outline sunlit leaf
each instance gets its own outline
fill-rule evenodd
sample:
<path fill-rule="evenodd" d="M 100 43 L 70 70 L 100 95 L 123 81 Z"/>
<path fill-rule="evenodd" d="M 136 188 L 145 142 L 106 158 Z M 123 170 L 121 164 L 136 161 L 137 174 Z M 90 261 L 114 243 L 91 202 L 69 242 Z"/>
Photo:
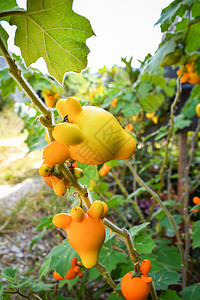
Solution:
<path fill-rule="evenodd" d="M 86 39 L 92 36 L 94 33 L 87 19 L 75 13 L 72 9 L 72 0 L 43 1 L 41 0 L 36 1 L 32 0 L 27 0 L 27 10 L 23 14 L 11 16 L 10 25 L 16 25 L 17 27 L 15 38 L 15 44 L 20 47 L 22 55 L 27 67 L 34 63 L 38 58 L 43 57 L 47 65 L 50 75 L 54 76 L 62 84 L 64 74 L 69 71 L 79 72 L 87 66 L 87 57 L 89 50 L 85 43 Z"/>

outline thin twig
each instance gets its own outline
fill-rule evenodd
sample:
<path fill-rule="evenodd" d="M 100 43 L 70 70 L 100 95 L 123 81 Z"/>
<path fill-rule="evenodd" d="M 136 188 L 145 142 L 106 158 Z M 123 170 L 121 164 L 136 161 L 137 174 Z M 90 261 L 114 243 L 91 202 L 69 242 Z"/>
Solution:
<path fill-rule="evenodd" d="M 189 231 L 190 221 L 190 217 L 188 213 L 188 209 L 190 192 L 190 188 L 191 188 L 189 180 L 189 174 L 192 163 L 194 157 L 195 151 L 195 138 L 199 132 L 200 128 L 200 118 L 198 118 L 198 122 L 197 127 L 194 133 L 192 134 L 191 139 L 191 152 L 189 160 L 185 170 L 185 190 L 186 190 L 184 202 L 184 210 L 185 230 L 185 267 L 183 275 L 183 288 L 185 288 L 187 284 L 187 274 L 188 260 L 190 244 L 190 235 Z"/>
<path fill-rule="evenodd" d="M 185 268 L 185 266 L 184 251 L 180 235 L 173 217 L 167 208 L 163 203 L 158 194 L 155 192 L 148 186 L 145 183 L 139 176 L 134 168 L 130 163 L 129 161 L 126 161 L 126 164 L 135 177 L 138 183 L 147 190 L 158 203 L 161 207 L 168 218 L 170 222 L 173 227 L 177 241 L 177 244 L 180 252 L 182 265 L 182 268 Z"/>
<path fill-rule="evenodd" d="M 164 180 L 164 172 L 166 167 L 168 156 L 169 143 L 170 143 L 174 127 L 174 122 L 175 114 L 174 116 L 176 105 L 180 97 L 182 89 L 181 88 L 181 76 L 178 76 L 177 79 L 177 90 L 176 95 L 172 104 L 171 107 L 170 112 L 171 110 L 170 117 L 170 126 L 169 133 L 167 137 L 167 142 L 166 144 L 164 157 L 160 172 L 160 185 L 158 193 L 158 195 L 161 191 L 163 186 Z"/>

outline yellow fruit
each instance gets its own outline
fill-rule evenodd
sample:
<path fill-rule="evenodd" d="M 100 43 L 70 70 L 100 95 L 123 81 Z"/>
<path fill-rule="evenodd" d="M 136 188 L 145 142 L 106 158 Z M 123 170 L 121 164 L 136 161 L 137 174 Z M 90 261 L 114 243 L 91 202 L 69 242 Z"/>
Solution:
<path fill-rule="evenodd" d="M 199 77 L 198 73 L 191 73 L 190 72 L 188 82 L 191 84 L 195 84 L 193 85 L 198 84 L 200 83 L 200 75 Z"/>
<path fill-rule="evenodd" d="M 64 213 L 60 213 L 60 214 L 55 215 L 52 220 L 53 223 L 56 227 L 66 229 L 70 224 L 72 220 L 71 216 L 68 214 Z"/>
<path fill-rule="evenodd" d="M 134 122 L 138 121 L 137 120 L 137 115 L 131 117 Z"/>
<path fill-rule="evenodd" d="M 198 105 L 197 103 L 196 110 L 197 116 L 200 117 L 200 102 Z"/>
<path fill-rule="evenodd" d="M 64 99 L 60 99 L 56 104 L 56 108 L 59 114 L 62 118 L 63 120 L 67 115 L 67 110 L 65 106 L 65 104 L 66 100 Z"/>
<path fill-rule="evenodd" d="M 190 73 L 186 72 L 182 74 L 184 75 L 181 77 L 181 81 L 182 83 L 186 83 L 188 80 L 190 76 Z"/>
<path fill-rule="evenodd" d="M 45 135 L 45 139 L 47 143 L 50 143 L 51 141 L 50 142 L 47 132 Z"/>
<path fill-rule="evenodd" d="M 101 164 L 107 161 L 115 159 L 127 159 L 132 156 L 135 150 L 136 146 L 135 140 L 131 134 L 124 130 L 114 116 L 108 112 L 100 108 L 92 106 L 81 106 L 78 100 L 74 98 L 68 98 L 65 103 L 64 109 L 66 109 L 69 122 L 79 127 L 84 137 L 84 140 L 78 144 L 69 147 L 69 156 L 76 161 L 87 164 Z M 73 130 L 74 126 L 66 126 L 62 130 L 62 135 L 65 136 L 70 135 L 70 130 Z M 54 130 L 56 130 L 57 124 Z"/>
<path fill-rule="evenodd" d="M 68 240 L 71 246 L 79 255 L 82 261 L 83 265 L 87 268 L 92 268 L 97 264 L 98 260 L 99 252 L 104 242 L 105 238 L 105 228 L 103 223 L 100 218 L 95 218 L 91 217 L 88 213 L 84 213 L 82 220 L 80 222 L 74 221 L 70 214 L 59 214 L 53 217 L 53 224 L 57 227 L 66 229 L 67 235 Z"/>
<path fill-rule="evenodd" d="M 70 123 L 59 123 L 61 124 L 57 124 L 52 132 L 52 134 L 55 140 L 60 143 L 66 145 L 70 146 L 79 144 L 84 141 L 84 137 L 82 132 L 78 125 Z"/>
<path fill-rule="evenodd" d="M 99 200 L 97 200 L 93 202 L 87 213 L 88 213 L 88 215 L 94 218 L 100 218 L 104 212 L 104 207 L 103 203 Z"/>
<path fill-rule="evenodd" d="M 47 164 L 43 164 L 39 169 L 39 174 L 44 177 L 48 177 L 52 172 L 52 167 L 51 166 Z"/>
<path fill-rule="evenodd" d="M 84 175 L 84 171 L 82 169 L 78 168 L 74 168 L 73 171 L 74 176 L 78 179 L 83 177 Z"/>
<path fill-rule="evenodd" d="M 79 206 L 74 206 L 72 209 L 70 214 L 71 214 L 73 220 L 77 222 L 80 222 L 83 218 L 84 214 L 84 210 Z"/>
<path fill-rule="evenodd" d="M 54 141 L 47 145 L 43 151 L 43 155 L 45 162 L 51 165 L 60 164 L 64 162 L 68 159 L 70 158 L 69 148 L 65 145 L 61 144 L 56 141 Z"/>
<path fill-rule="evenodd" d="M 53 188 L 54 191 L 57 196 L 60 197 L 64 196 L 66 192 L 66 179 L 65 177 L 61 178 L 59 178 L 55 176 L 51 176 L 51 177 Z"/>
<path fill-rule="evenodd" d="M 104 207 L 104 210 L 102 216 L 101 214 L 101 219 L 102 219 L 107 216 L 108 210 L 108 205 L 104 202 L 102 202 Z"/>
<path fill-rule="evenodd" d="M 147 113 L 145 114 L 146 118 L 151 119 L 154 117 L 155 113 L 154 112 L 152 113 Z"/>
<path fill-rule="evenodd" d="M 152 119 L 153 123 L 156 124 L 158 123 L 158 119 L 159 117 L 158 116 L 154 116 Z"/>

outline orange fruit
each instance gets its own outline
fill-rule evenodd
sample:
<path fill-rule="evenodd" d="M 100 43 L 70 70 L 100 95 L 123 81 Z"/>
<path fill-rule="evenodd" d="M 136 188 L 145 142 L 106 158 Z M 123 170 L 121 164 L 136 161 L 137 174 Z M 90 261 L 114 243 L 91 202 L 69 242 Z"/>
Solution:
<path fill-rule="evenodd" d="M 151 285 L 150 283 L 146 283 L 142 278 L 138 277 L 134 277 L 132 276 L 132 272 L 134 273 L 134 271 L 131 271 L 124 275 L 121 281 L 121 289 L 122 293 L 126 300 L 144 300 L 148 297 L 150 290 Z"/>
<path fill-rule="evenodd" d="M 101 177 L 103 177 L 109 173 L 110 169 L 110 167 L 105 163 L 106 164 L 102 164 L 104 165 L 100 168 L 99 173 Z"/>
<path fill-rule="evenodd" d="M 143 260 L 140 266 L 140 271 L 143 275 L 147 275 L 149 272 L 151 267 L 151 263 L 148 259 L 144 259 L 146 260 Z"/>

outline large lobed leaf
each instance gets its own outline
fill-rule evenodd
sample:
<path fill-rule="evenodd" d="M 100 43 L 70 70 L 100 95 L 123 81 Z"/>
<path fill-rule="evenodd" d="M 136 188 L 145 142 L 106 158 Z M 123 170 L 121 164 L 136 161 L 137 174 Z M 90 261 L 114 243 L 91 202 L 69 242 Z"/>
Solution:
<path fill-rule="evenodd" d="M 88 20 L 85 18 L 75 13 L 72 9 L 72 4 L 73 0 L 36 0 L 27 0 L 27 10 L 23 14 L 11 16 L 10 25 L 17 25 L 17 28 L 15 38 L 15 44 L 20 47 L 22 55 L 27 67 L 41 57 L 45 59 L 49 73 L 60 83 L 62 83 L 64 74 L 69 71 L 79 72 L 87 66 L 87 57 L 89 50 L 85 43 L 87 38 L 91 37 L 94 33 Z"/>
<path fill-rule="evenodd" d="M 53 269 L 57 271 L 61 276 L 65 277 L 66 273 L 70 269 L 71 263 L 72 258 L 77 257 L 80 262 L 80 260 L 78 255 L 72 248 L 67 240 L 65 240 L 58 246 L 54 247 L 51 251 L 47 256 L 47 258 L 44 262 L 39 271 L 39 278 L 46 275 L 48 271 L 52 270 Z"/>

